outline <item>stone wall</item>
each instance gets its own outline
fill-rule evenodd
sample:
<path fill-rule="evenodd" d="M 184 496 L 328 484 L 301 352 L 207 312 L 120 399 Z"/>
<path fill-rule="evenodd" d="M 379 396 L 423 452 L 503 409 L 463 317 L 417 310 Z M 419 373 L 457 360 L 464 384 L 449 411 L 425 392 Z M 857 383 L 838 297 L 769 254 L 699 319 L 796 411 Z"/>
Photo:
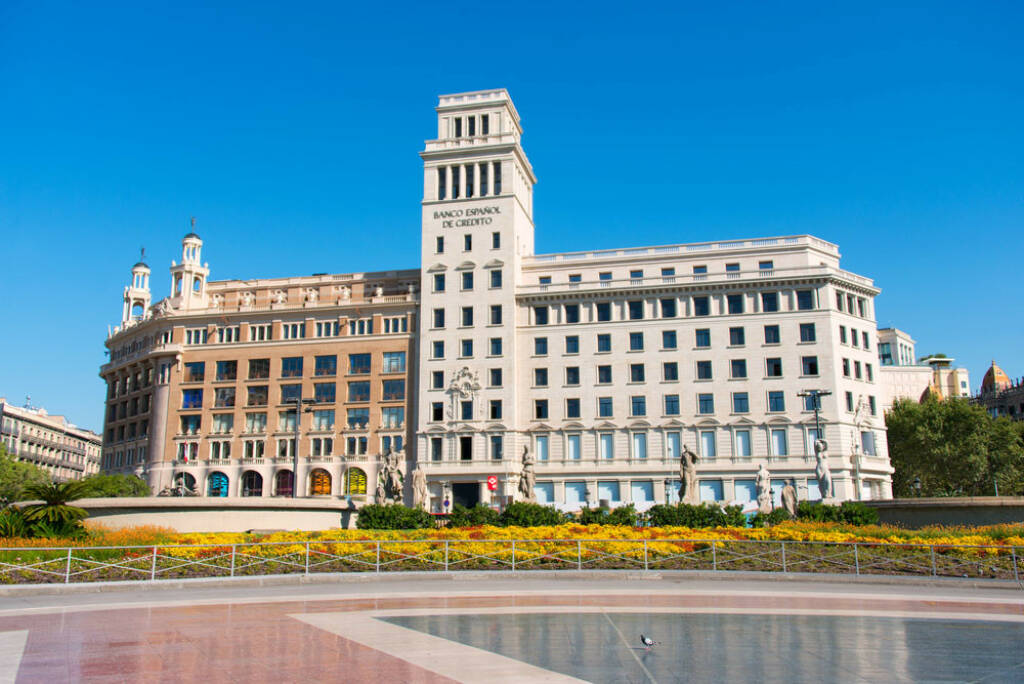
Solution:
<path fill-rule="evenodd" d="M 914 529 L 931 525 L 958 526 L 977 526 L 1010 523 L 1024 523 L 1024 497 L 928 497 L 863 502 L 878 511 L 882 523 Z"/>

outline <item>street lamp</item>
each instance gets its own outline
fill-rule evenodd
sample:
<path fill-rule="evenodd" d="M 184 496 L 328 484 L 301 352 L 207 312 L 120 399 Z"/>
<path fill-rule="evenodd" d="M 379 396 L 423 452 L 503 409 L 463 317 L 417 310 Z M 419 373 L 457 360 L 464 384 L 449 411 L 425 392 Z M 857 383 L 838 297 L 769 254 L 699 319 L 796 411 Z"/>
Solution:
<path fill-rule="evenodd" d="M 920 497 L 921 493 L 922 483 L 920 477 L 915 477 L 912 483 L 912 486 L 915 491 L 917 497 Z"/>
<path fill-rule="evenodd" d="M 799 391 L 797 396 L 802 397 L 810 397 L 812 400 L 812 406 L 814 413 L 817 439 L 824 439 L 822 432 L 820 416 L 821 404 L 821 397 L 833 394 L 830 390 L 814 389 Z"/>
<path fill-rule="evenodd" d="M 664 479 L 665 497 L 665 505 L 668 506 L 670 502 L 670 488 L 672 484 L 672 480 L 669 478 Z"/>
<path fill-rule="evenodd" d="M 293 447 L 293 485 L 292 498 L 297 498 L 298 486 L 299 454 L 299 446 L 301 438 L 300 427 L 301 429 L 301 414 L 304 412 L 308 413 L 314 410 L 309 406 L 316 403 L 316 399 L 303 399 L 300 393 L 292 402 L 295 406 L 294 410 L 296 415 L 295 428 L 295 437 Z"/>

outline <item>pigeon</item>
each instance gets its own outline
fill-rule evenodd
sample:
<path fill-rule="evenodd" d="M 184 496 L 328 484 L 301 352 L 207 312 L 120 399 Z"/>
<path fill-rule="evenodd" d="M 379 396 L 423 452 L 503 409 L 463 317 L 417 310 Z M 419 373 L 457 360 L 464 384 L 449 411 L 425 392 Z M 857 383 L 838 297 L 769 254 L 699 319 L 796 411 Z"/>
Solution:
<path fill-rule="evenodd" d="M 640 640 L 645 649 L 649 651 L 653 645 L 655 645 L 659 643 L 646 636 L 642 634 L 640 636 Z"/>

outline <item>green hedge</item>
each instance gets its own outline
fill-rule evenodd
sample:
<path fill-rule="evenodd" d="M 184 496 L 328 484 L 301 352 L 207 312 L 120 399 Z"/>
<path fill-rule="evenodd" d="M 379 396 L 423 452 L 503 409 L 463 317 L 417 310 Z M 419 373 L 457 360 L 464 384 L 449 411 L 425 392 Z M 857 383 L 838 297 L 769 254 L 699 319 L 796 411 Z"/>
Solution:
<path fill-rule="evenodd" d="M 744 527 L 747 521 L 741 506 L 727 506 L 723 507 L 710 503 L 695 505 L 681 503 L 673 505 L 657 504 L 647 511 L 647 518 L 650 525 L 655 527 L 674 526 L 680 526 L 694 528 L 717 527 L 729 526 L 738 527 Z"/>
<path fill-rule="evenodd" d="M 844 502 L 839 506 L 802 501 L 798 503 L 797 514 L 798 519 L 813 522 L 838 522 L 853 525 L 873 525 L 879 523 L 878 511 L 859 502 L 851 501 Z"/>
<path fill-rule="evenodd" d="M 370 504 L 359 509 L 357 520 L 357 529 L 386 530 L 426 529 L 434 526 L 433 520 L 430 514 L 418 508 L 411 508 L 396 504 L 384 505 Z"/>

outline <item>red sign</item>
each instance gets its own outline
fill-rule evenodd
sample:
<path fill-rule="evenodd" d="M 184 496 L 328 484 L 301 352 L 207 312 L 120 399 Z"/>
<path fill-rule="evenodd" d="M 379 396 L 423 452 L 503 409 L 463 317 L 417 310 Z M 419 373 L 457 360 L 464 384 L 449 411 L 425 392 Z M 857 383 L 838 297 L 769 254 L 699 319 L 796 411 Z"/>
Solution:
<path fill-rule="evenodd" d="M 487 481 L 487 486 L 490 491 L 496 491 L 498 487 L 498 480 L 497 476 L 491 475 L 493 476 L 488 476 Z"/>

